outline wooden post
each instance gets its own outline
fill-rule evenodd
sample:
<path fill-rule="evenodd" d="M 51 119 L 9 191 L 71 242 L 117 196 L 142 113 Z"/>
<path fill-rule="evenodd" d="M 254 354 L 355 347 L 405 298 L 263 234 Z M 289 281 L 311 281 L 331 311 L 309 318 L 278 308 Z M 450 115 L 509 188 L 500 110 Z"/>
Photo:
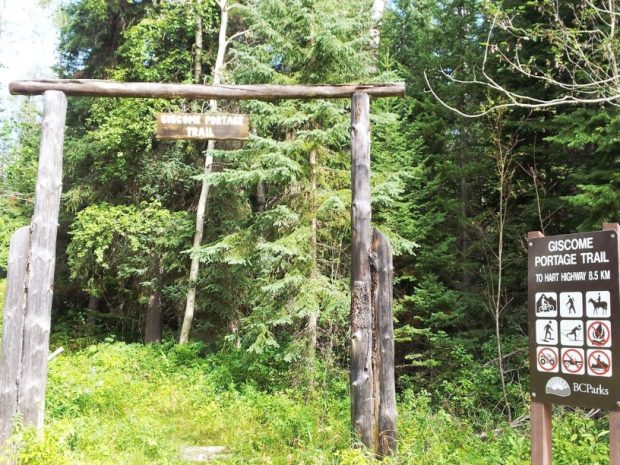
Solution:
<path fill-rule="evenodd" d="M 531 433 L 531 453 L 532 465 L 552 465 L 552 405 L 538 402 L 534 398 L 531 403 L 530 411 Z M 543 237 L 545 237 L 541 232 L 536 231 L 532 232 L 528 232 L 528 240 Z"/>
<path fill-rule="evenodd" d="M 552 405 L 539 402 L 533 400 L 530 407 L 531 439 L 532 450 L 531 451 L 532 465 L 552 465 Z"/>
<path fill-rule="evenodd" d="M 609 413 L 609 443 L 610 465 L 620 465 L 620 411 L 614 411 Z M 618 242 L 620 247 L 620 224 L 616 223 L 604 223 L 602 230 L 615 231 Z"/>
<path fill-rule="evenodd" d="M 13 420 L 17 412 L 19 378 L 21 366 L 26 296 L 25 289 L 27 270 L 28 249 L 30 240 L 30 228 L 26 226 L 19 229 L 12 236 L 10 244 L 8 265 L 7 286 L 4 309 L 3 326 L 2 351 L 0 361 L 0 451 L 12 433 Z"/>
<path fill-rule="evenodd" d="M 24 329 L 24 338 L 19 386 L 18 411 L 22 416 L 23 423 L 28 426 L 34 426 L 40 430 L 43 425 L 45 395 L 48 361 L 54 274 L 56 241 L 62 183 L 62 158 L 67 101 L 65 95 L 58 91 L 46 91 L 44 95 L 44 106 L 37 181 L 35 192 L 35 204 L 31 227 L 31 233 L 28 265 L 26 307 Z"/>
<path fill-rule="evenodd" d="M 609 439 L 610 465 L 620 465 L 620 412 L 615 411 L 609 413 Z"/>
<path fill-rule="evenodd" d="M 371 279 L 369 259 L 371 244 L 370 161 L 369 96 L 364 93 L 355 93 L 352 98 L 351 168 L 352 172 L 352 194 L 351 217 L 352 226 L 351 287 L 351 363 L 350 372 L 352 412 L 352 424 L 363 444 L 369 448 L 373 448 L 374 430 L 373 423 L 374 411 L 372 361 L 372 323 L 371 300 Z"/>
<path fill-rule="evenodd" d="M 375 452 L 380 457 L 396 454 L 396 409 L 394 367 L 394 337 L 392 313 L 392 278 L 393 274 L 392 255 L 392 248 L 388 239 L 376 229 L 373 229 L 371 266 L 372 274 L 372 303 L 374 328 L 373 329 L 373 347 L 374 351 L 373 364 L 375 407 Z"/>

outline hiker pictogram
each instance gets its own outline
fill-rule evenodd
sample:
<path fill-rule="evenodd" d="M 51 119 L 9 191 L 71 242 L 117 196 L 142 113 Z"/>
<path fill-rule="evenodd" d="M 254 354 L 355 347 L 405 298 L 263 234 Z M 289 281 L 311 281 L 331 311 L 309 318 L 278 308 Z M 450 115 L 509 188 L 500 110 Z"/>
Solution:
<path fill-rule="evenodd" d="M 584 346 L 584 328 L 582 320 L 560 320 L 560 343 L 564 346 Z"/>
<path fill-rule="evenodd" d="M 563 349 L 561 358 L 562 362 L 562 372 L 569 374 L 585 374 L 584 353 L 583 349 Z"/>
<path fill-rule="evenodd" d="M 560 310 L 560 316 L 564 318 L 581 318 L 583 315 L 583 294 L 580 292 L 569 292 L 565 293 L 561 293 L 559 298 Z"/>
<path fill-rule="evenodd" d="M 611 309 L 610 306 L 610 295 L 609 291 L 592 291 L 586 293 L 586 313 L 588 317 L 609 317 Z"/>
<path fill-rule="evenodd" d="M 537 363 L 539 371 L 548 372 L 558 372 L 558 350 L 553 347 L 539 347 L 537 354 Z"/>
<path fill-rule="evenodd" d="M 554 345 L 558 343 L 558 336 L 557 321 L 549 319 L 539 319 L 536 323 L 536 340 L 538 344 L 545 345 Z"/>
<path fill-rule="evenodd" d="M 588 361 L 588 374 L 595 376 L 601 376 L 610 377 L 612 373 L 611 360 L 611 352 L 607 350 L 589 350 L 587 359 Z"/>
<path fill-rule="evenodd" d="M 537 316 L 553 317 L 557 315 L 557 293 L 537 293 L 535 297 L 536 301 L 536 312 Z"/>
<path fill-rule="evenodd" d="M 611 326 L 609 321 L 594 320 L 587 322 L 587 341 L 589 346 L 598 347 L 611 347 Z"/>

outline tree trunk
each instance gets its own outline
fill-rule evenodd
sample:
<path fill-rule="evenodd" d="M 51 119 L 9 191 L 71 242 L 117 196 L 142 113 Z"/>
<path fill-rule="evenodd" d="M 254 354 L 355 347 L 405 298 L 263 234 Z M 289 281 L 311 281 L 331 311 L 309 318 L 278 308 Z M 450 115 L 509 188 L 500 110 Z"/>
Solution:
<path fill-rule="evenodd" d="M 318 275 L 317 254 L 317 229 L 316 206 L 316 199 L 317 181 L 316 176 L 317 154 L 316 150 L 312 150 L 309 157 L 310 167 L 310 188 L 311 190 L 310 209 L 312 213 L 311 224 L 311 241 L 312 265 L 311 278 L 316 279 Z M 310 312 L 308 319 L 308 358 L 311 363 L 314 360 L 316 355 L 317 337 L 318 323 L 319 307 Z"/>
<path fill-rule="evenodd" d="M 160 289 L 154 289 L 149 299 L 145 321 L 144 341 L 146 344 L 153 343 L 157 343 L 161 342 L 162 332 L 162 297 Z"/>
<path fill-rule="evenodd" d="M 192 257 L 190 266 L 189 287 L 186 299 L 186 305 L 182 327 L 179 340 L 180 345 L 188 342 L 195 310 L 196 286 L 199 270 L 199 259 L 196 257 Z M 228 9 L 227 0 L 222 0 L 219 4 L 221 11 L 221 16 L 218 45 L 218 50 L 215 65 L 213 69 L 213 84 L 218 86 L 221 82 L 221 77 L 227 45 L 227 41 Z M 210 186 L 207 179 L 203 178 L 201 185 L 201 191 L 197 208 L 195 233 L 193 243 L 193 248 L 195 249 L 201 246 L 204 232 L 204 221 Z M 211 172 L 213 160 L 212 152 L 215 148 L 213 139 L 208 141 L 203 174 L 206 176 Z M 210 100 L 210 111 L 217 111 L 218 107 L 216 99 Z M 200 42 L 202 47 L 202 38 Z M 198 44 L 196 48 L 198 51 Z"/>
<path fill-rule="evenodd" d="M 163 267 L 159 263 L 156 270 L 157 277 L 153 289 L 149 298 L 145 320 L 144 341 L 145 344 L 161 342 L 162 336 L 162 296 L 161 289 L 162 285 Z"/>
<path fill-rule="evenodd" d="M 96 314 L 98 313 L 99 305 L 99 298 L 90 294 L 88 304 L 88 311 L 86 320 L 87 326 L 91 329 L 95 327 L 96 323 Z"/>
<path fill-rule="evenodd" d="M 372 20 L 373 24 L 370 33 L 372 42 L 374 46 L 378 48 L 380 41 L 380 23 L 385 11 L 387 4 L 387 0 L 373 0 L 372 13 Z"/>
<path fill-rule="evenodd" d="M 469 247 L 469 238 L 466 220 L 468 213 L 467 204 L 468 206 L 468 195 L 467 180 L 464 174 L 466 163 L 465 157 L 463 153 L 460 153 L 458 161 L 461 174 L 459 181 L 460 219 L 458 226 L 459 230 L 458 235 L 458 248 L 461 255 L 461 289 L 468 289 L 470 284 L 470 277 L 466 265 L 466 257 Z"/>
<path fill-rule="evenodd" d="M 263 181 L 259 180 L 257 184 L 256 191 L 256 206 L 257 212 L 262 212 L 265 210 L 266 198 L 266 191 L 265 186 Z"/>
<path fill-rule="evenodd" d="M 201 14 L 197 10 L 196 14 L 195 49 L 194 77 L 194 82 L 199 85 L 202 75 L 202 63 L 203 41 L 203 27 Z"/>

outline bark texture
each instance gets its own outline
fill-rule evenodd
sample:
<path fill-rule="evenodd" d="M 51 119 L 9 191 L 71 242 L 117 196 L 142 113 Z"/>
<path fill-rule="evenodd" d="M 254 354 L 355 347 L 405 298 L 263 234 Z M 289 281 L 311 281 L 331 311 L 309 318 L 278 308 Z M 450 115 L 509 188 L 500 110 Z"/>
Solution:
<path fill-rule="evenodd" d="M 394 340 L 392 302 L 392 281 L 393 275 L 392 248 L 388 239 L 375 228 L 373 232 L 371 268 L 372 272 L 372 301 L 374 321 L 373 343 L 374 357 L 373 373 L 375 378 L 374 386 L 375 406 L 375 451 L 378 456 L 382 457 L 396 454 L 396 408 L 394 366 Z"/>
<path fill-rule="evenodd" d="M 330 98 L 351 98 L 354 94 L 359 92 L 378 97 L 403 97 L 405 93 L 405 83 L 383 84 L 308 85 L 207 85 L 193 84 L 133 83 L 99 80 L 74 79 L 72 80 L 48 80 L 14 81 L 10 83 L 9 88 L 12 95 L 39 95 L 48 90 L 55 90 L 62 91 L 67 95 L 109 97 L 159 98 L 174 99 L 181 98 L 204 99 L 233 99 L 238 100 L 251 99 L 260 100 Z"/>
<path fill-rule="evenodd" d="M 352 99 L 351 165 L 352 172 L 352 195 L 351 218 L 352 225 L 351 286 L 351 358 L 350 377 L 353 427 L 362 443 L 369 448 L 373 447 L 373 422 L 374 410 L 372 360 L 371 276 L 370 271 L 369 256 L 371 243 L 370 167 L 369 95 L 364 93 L 355 93 Z"/>

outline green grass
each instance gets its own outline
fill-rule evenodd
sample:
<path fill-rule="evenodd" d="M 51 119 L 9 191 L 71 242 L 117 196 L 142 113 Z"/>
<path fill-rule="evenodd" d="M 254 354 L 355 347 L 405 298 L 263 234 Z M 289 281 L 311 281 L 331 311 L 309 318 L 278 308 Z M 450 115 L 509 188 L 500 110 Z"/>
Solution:
<path fill-rule="evenodd" d="M 178 346 L 169 343 L 158 346 L 129 345 L 122 343 L 102 343 L 74 352 L 66 353 L 52 362 L 49 372 L 46 438 L 39 442 L 33 434 L 25 436 L 21 464 L 52 465 L 173 465 L 182 463 L 178 458 L 179 447 L 189 445 L 224 445 L 231 454 L 218 464 L 320 464 L 363 465 L 375 462 L 362 450 L 353 448 L 349 427 L 349 410 L 345 375 L 335 375 L 328 387 L 320 387 L 313 391 L 290 388 L 272 392 L 262 391 L 251 385 L 233 384 L 229 366 L 222 362 L 224 357 L 202 356 L 200 345 Z M 505 428 L 483 440 L 463 419 L 459 419 L 434 406 L 429 395 L 406 392 L 399 399 L 399 454 L 397 460 L 386 460 L 386 464 L 445 465 L 463 464 L 482 465 L 524 465 L 529 463 L 529 442 L 526 430 Z M 606 434 L 603 423 L 587 419 L 581 414 L 557 415 L 554 434 L 555 465 L 607 464 Z"/>
<path fill-rule="evenodd" d="M 352 447 L 346 374 L 331 371 L 322 378 L 330 380 L 312 390 L 293 387 L 296 383 L 280 380 L 277 390 L 260 390 L 252 383 L 239 382 L 240 359 L 233 356 L 204 356 L 201 345 L 176 346 L 171 343 L 147 346 L 108 342 L 64 353 L 50 364 L 46 409 L 45 437 L 41 440 L 30 431 L 21 431 L 21 465 L 180 465 L 179 447 L 195 445 L 222 445 L 228 448 L 230 456 L 216 464 L 304 464 L 366 465 L 376 463 L 365 450 Z M 407 392 L 399 397 L 399 453 L 397 458 L 385 460 L 384 464 L 447 465 L 525 465 L 530 463 L 528 429 L 511 429 L 498 423 L 489 425 L 489 437 L 483 440 L 466 419 L 454 417 L 432 403 L 430 395 Z M 554 423 L 554 465 L 602 465 L 608 463 L 606 420 L 590 420 L 581 413 L 564 413 L 558 408 Z M 0 305 L 4 298 L 5 282 L 0 279 Z"/>

